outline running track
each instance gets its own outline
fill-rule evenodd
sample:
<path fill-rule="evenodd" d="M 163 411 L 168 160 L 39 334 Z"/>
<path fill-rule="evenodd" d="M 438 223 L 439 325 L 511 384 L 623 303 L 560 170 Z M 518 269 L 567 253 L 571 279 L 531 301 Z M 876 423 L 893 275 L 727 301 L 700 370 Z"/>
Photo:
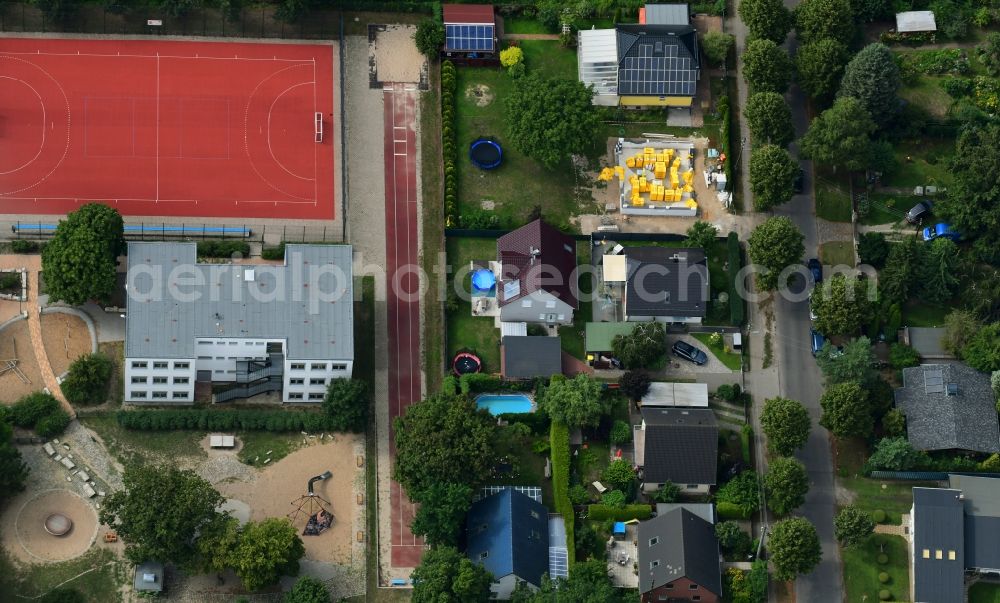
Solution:
<path fill-rule="evenodd" d="M 387 273 L 389 278 L 387 307 L 390 450 L 395 453 L 392 419 L 404 413 L 407 407 L 421 399 L 419 297 L 419 278 L 414 268 L 418 266 L 415 106 L 416 102 L 416 86 L 409 84 L 387 84 L 384 89 L 384 139 L 386 242 Z M 391 546 L 391 565 L 395 568 L 412 568 L 418 566 L 424 547 L 423 540 L 413 535 L 409 528 L 414 516 L 414 509 L 399 484 L 392 481 L 390 495 L 392 527 Z"/>

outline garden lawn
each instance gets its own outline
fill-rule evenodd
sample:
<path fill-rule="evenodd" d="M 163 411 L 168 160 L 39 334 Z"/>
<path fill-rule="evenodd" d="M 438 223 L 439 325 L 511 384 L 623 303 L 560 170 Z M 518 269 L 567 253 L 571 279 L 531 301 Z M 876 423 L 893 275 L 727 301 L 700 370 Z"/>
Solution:
<path fill-rule="evenodd" d="M 850 196 L 847 190 L 830 181 L 817 177 L 815 186 L 816 208 L 816 217 L 835 222 L 851 222 L 852 206 Z"/>
<path fill-rule="evenodd" d="M 485 202 L 492 202 L 494 208 L 489 213 L 496 215 L 504 227 L 516 227 L 524 224 L 535 206 L 540 205 L 544 219 L 565 231 L 576 230 L 569 222 L 571 216 L 595 211 L 596 206 L 589 193 L 578 195 L 575 188 L 574 168 L 568 159 L 555 170 L 550 170 L 515 149 L 507 135 L 504 100 L 512 91 L 513 81 L 504 71 L 491 68 L 475 68 L 463 67 L 457 71 L 456 102 L 456 128 L 458 155 L 458 196 L 459 212 L 464 215 L 482 209 Z M 504 148 L 503 164 L 495 170 L 485 171 L 473 166 L 466 152 L 471 142 L 480 137 L 495 137 Z M 558 64 L 545 62 L 546 54 L 542 53 L 529 68 L 549 72 L 562 70 L 565 66 L 565 57 L 561 57 Z M 473 93 L 477 86 L 489 87 L 481 99 Z M 581 153 L 596 154 L 593 149 L 578 149 Z M 491 95 L 493 100 L 484 101 Z M 559 53 L 550 53 L 559 58 Z"/>
<path fill-rule="evenodd" d="M 503 22 L 503 29 L 505 34 L 546 34 L 550 33 L 541 22 L 535 19 L 526 17 L 504 17 Z M 508 44 L 506 42 L 501 44 L 501 48 L 505 48 Z"/>
<path fill-rule="evenodd" d="M 929 115 L 938 120 L 942 120 L 946 117 L 953 102 L 952 97 L 945 92 L 939 83 L 946 77 L 920 75 L 912 82 L 900 88 L 898 94 L 900 98 L 922 109 Z"/>
<path fill-rule="evenodd" d="M 525 441 L 510 436 L 508 427 L 500 431 L 497 447 L 497 457 L 510 456 L 517 471 L 514 475 L 508 474 L 498 475 L 487 485 L 513 485 L 541 487 L 543 502 L 548 508 L 553 509 L 555 504 L 552 486 L 552 480 L 545 477 L 544 470 L 548 451 L 540 454 L 534 452 L 532 446 L 535 441 L 549 442 L 549 435 L 547 431 L 541 435 L 532 435 L 530 440 Z"/>
<path fill-rule="evenodd" d="M 855 266 L 855 258 L 853 242 L 847 241 L 835 241 L 821 244 L 819 247 L 819 254 L 821 262 L 826 266 L 847 266 L 851 267 Z"/>
<path fill-rule="evenodd" d="M 500 369 L 499 330 L 495 328 L 493 319 L 485 317 L 472 317 L 471 312 L 471 305 L 469 301 L 460 299 L 456 302 L 454 310 L 450 310 L 447 315 L 448 353 L 448 362 L 460 350 L 474 350 L 484 363 L 483 372 L 498 373 Z M 462 238 L 452 237 L 447 240 L 446 244 L 448 263 L 452 268 L 452 274 L 448 279 L 449 296 L 454 295 L 454 273 L 461 271 L 465 275 L 461 284 L 462 290 L 468 292 L 470 285 L 470 278 L 467 268 L 470 261 L 496 259 L 496 243 L 495 239 L 477 238 Z M 453 306 L 451 300 L 448 305 Z"/>
<path fill-rule="evenodd" d="M 575 468 L 575 474 L 579 476 L 581 484 L 588 488 L 589 493 L 593 493 L 592 481 L 601 481 L 604 471 L 610 463 L 610 447 L 607 442 L 586 441 L 586 448 L 581 448 L 574 458 Z"/>
<path fill-rule="evenodd" d="M 692 336 L 706 346 L 709 350 L 714 355 L 731 370 L 736 371 L 740 370 L 742 366 L 742 358 L 740 354 L 726 350 L 725 339 L 720 343 L 716 345 L 711 343 L 711 333 L 691 333 Z"/>
<path fill-rule="evenodd" d="M 556 77 L 577 80 L 577 54 L 575 50 L 562 47 L 558 41 L 546 40 L 522 40 L 518 42 L 525 56 L 525 63 L 528 70 L 536 70 L 548 77 Z"/>
<path fill-rule="evenodd" d="M 593 274 L 589 271 L 583 271 L 580 275 L 578 284 L 581 298 L 578 309 L 574 312 L 574 320 L 572 325 L 560 327 L 559 332 L 561 349 L 579 360 L 585 360 L 585 325 L 592 320 L 593 313 L 590 295 L 593 287 Z M 590 255 L 589 242 L 577 242 L 577 264 L 588 264 L 591 260 Z"/>
<path fill-rule="evenodd" d="M 982 582 L 978 582 L 969 588 L 969 603 L 1000 603 L 1000 585 Z"/>
<path fill-rule="evenodd" d="M 869 212 L 866 216 L 860 217 L 860 223 L 868 225 L 894 224 L 903 220 L 907 211 L 918 202 L 916 198 L 880 193 L 869 193 Z"/>
<path fill-rule="evenodd" d="M 904 305 L 902 309 L 903 324 L 906 326 L 917 327 L 938 327 L 943 326 L 946 315 L 951 312 L 954 308 L 946 305 L 944 306 L 934 305 L 921 301 L 914 301 L 912 300 Z"/>
<path fill-rule="evenodd" d="M 895 147 L 895 153 L 897 168 L 883 179 L 882 186 L 906 188 L 928 185 L 943 187 L 949 187 L 953 179 L 948 167 L 951 158 L 954 152 L 954 140 L 929 138 L 916 141 L 904 141 Z M 909 207 L 901 209 L 905 212 Z M 912 206 L 917 200 L 913 200 Z"/>
<path fill-rule="evenodd" d="M 909 588 L 908 553 L 906 541 L 901 536 L 874 534 L 863 543 L 854 548 L 842 548 L 842 555 L 847 596 L 846 601 L 879 601 L 879 590 L 886 589 L 892 594 L 890 600 L 897 601 L 907 600 Z M 885 565 L 877 563 L 877 557 L 883 550 L 888 557 L 888 561 Z M 879 583 L 878 576 L 881 572 L 889 574 L 890 580 L 885 584 Z"/>
<path fill-rule="evenodd" d="M 128 430 L 118 425 L 113 412 L 101 412 L 78 417 L 81 423 L 98 434 L 113 455 L 124 464 L 137 460 L 142 462 L 166 461 L 182 457 L 205 457 L 206 453 L 200 446 L 200 440 L 204 437 L 205 432 L 183 430 L 159 431 L 148 431 Z"/>
<path fill-rule="evenodd" d="M 936 486 L 937 484 L 925 482 L 880 480 L 863 477 L 861 471 L 868 454 L 866 442 L 859 438 L 836 438 L 836 456 L 838 485 L 847 489 L 854 494 L 852 504 L 870 513 L 880 509 L 887 514 L 886 524 L 901 525 L 901 515 L 909 513 L 912 503 L 912 488 L 919 486 Z"/>

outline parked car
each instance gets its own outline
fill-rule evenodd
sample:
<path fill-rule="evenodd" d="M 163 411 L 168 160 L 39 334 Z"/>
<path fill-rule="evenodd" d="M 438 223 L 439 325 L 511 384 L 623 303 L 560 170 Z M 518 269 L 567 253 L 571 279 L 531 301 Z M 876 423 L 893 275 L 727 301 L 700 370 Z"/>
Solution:
<path fill-rule="evenodd" d="M 961 234 L 951 229 L 950 225 L 946 223 L 939 223 L 931 227 L 925 227 L 923 230 L 923 241 L 931 241 L 937 238 L 948 238 L 954 241 L 958 241 Z"/>
<path fill-rule="evenodd" d="M 814 283 L 819 284 L 823 279 L 823 270 L 822 265 L 817 258 L 812 258 L 807 261 L 807 266 L 811 273 L 813 278 Z"/>
<path fill-rule="evenodd" d="M 826 341 L 822 334 L 814 329 L 810 329 L 811 341 L 811 348 L 813 357 L 817 356 L 822 349 Z"/>
<path fill-rule="evenodd" d="M 698 365 L 704 365 L 708 360 L 707 354 L 694 346 L 684 341 L 676 341 L 672 347 L 672 353 L 677 356 L 694 363 Z"/>
<path fill-rule="evenodd" d="M 795 194 L 799 194 L 803 193 L 804 189 L 804 171 L 802 168 L 798 168 L 793 181 L 793 191 Z"/>
<path fill-rule="evenodd" d="M 913 224 L 920 224 L 923 220 L 932 211 L 933 204 L 928 198 L 919 202 L 908 211 L 906 215 L 906 222 Z"/>

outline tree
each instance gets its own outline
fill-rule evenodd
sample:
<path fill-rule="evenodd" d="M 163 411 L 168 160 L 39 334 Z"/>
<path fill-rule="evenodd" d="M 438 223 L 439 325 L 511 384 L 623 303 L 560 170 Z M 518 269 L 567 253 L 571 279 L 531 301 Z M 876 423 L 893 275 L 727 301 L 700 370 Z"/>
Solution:
<path fill-rule="evenodd" d="M 606 506 L 616 508 L 622 508 L 625 506 L 627 498 L 623 491 L 615 489 L 616 490 L 609 490 L 603 493 L 601 497 L 601 503 Z"/>
<path fill-rule="evenodd" d="M 859 257 L 862 264 L 870 265 L 878 269 L 884 267 L 890 249 L 884 233 L 878 232 L 867 232 L 861 234 L 859 238 L 857 248 Z"/>
<path fill-rule="evenodd" d="M 844 335 L 853 335 L 870 322 L 873 314 L 872 301 L 869 296 L 874 297 L 874 293 L 867 279 L 848 278 L 842 273 L 837 273 L 814 289 L 811 298 L 811 306 L 816 316 L 814 323 L 816 330 L 827 336 Z"/>
<path fill-rule="evenodd" d="M 941 237 L 930 242 L 923 254 L 924 260 L 919 266 L 920 280 L 919 278 L 920 297 L 932 303 L 941 304 L 951 299 L 957 292 L 960 281 L 957 275 L 960 259 L 959 250 L 956 244 L 950 239 Z"/>
<path fill-rule="evenodd" d="M 898 112 L 900 107 L 897 91 L 900 85 L 899 68 L 892 53 L 884 44 L 874 43 L 862 48 L 846 66 L 838 95 L 857 98 L 878 126 L 885 128 Z"/>
<path fill-rule="evenodd" d="M 29 473 L 29 468 L 23 461 L 20 452 L 13 443 L 13 428 L 5 421 L 0 420 L 0 503 L 24 490 L 25 481 Z"/>
<path fill-rule="evenodd" d="M 1000 232 L 1000 181 L 995 177 L 1000 171 L 1000 125 L 990 124 L 983 126 L 963 128 L 955 146 L 955 152 L 949 167 L 954 179 L 946 196 L 933 209 L 956 230 L 968 238 L 984 237 L 994 249 L 998 246 L 995 233 Z"/>
<path fill-rule="evenodd" d="M 636 477 L 636 473 L 630 461 L 626 459 L 619 458 L 610 462 L 603 474 L 603 479 L 609 483 L 612 487 L 625 492 L 630 492 L 635 483 Z"/>
<path fill-rule="evenodd" d="M 441 546 L 432 548 L 425 552 L 420 564 L 412 573 L 413 588 L 411 598 L 412 603 L 485 603 L 490 600 L 490 586 L 493 581 L 492 575 L 480 565 L 474 563 L 453 547 Z"/>
<path fill-rule="evenodd" d="M 794 10 L 795 25 L 799 39 L 806 43 L 812 42 L 824 39 L 833 39 L 845 45 L 850 43 L 854 35 L 854 22 L 852 16 L 852 11 L 849 0 L 804 0 Z"/>
<path fill-rule="evenodd" d="M 609 437 L 612 444 L 619 445 L 631 442 L 632 438 L 632 427 L 628 422 L 620 420 L 616 420 L 613 424 Z"/>
<path fill-rule="evenodd" d="M 889 360 L 891 367 L 898 370 L 904 368 L 916 366 L 920 363 L 920 355 L 915 349 L 908 345 L 900 343 L 894 343 L 890 345 Z"/>
<path fill-rule="evenodd" d="M 625 395 L 631 400 L 636 401 L 640 400 L 648 392 L 651 382 L 650 376 L 644 371 L 640 370 L 634 371 L 630 370 L 623 373 L 619 380 L 619 391 Z"/>
<path fill-rule="evenodd" d="M 769 508 L 778 515 L 786 515 L 803 504 L 809 488 L 809 480 L 804 465 L 796 459 L 787 457 L 780 457 L 772 460 L 763 478 Z"/>
<path fill-rule="evenodd" d="M 917 469 L 924 465 L 928 457 L 924 452 L 916 451 L 905 437 L 884 438 L 877 443 L 873 452 L 866 463 L 866 469 L 873 470 L 907 471 Z"/>
<path fill-rule="evenodd" d="M 366 382 L 359 379 L 331 379 L 323 403 L 324 410 L 330 418 L 331 429 L 335 431 L 352 432 L 360 432 L 364 430 L 371 401 L 371 394 Z"/>
<path fill-rule="evenodd" d="M 856 21 L 863 23 L 867 23 L 884 19 L 891 16 L 892 12 L 892 4 L 887 0 L 851 0 L 852 9 Z"/>
<path fill-rule="evenodd" d="M 882 426 L 883 430 L 887 436 L 892 437 L 903 436 L 906 432 L 906 426 L 905 415 L 898 409 L 894 408 L 886 412 L 882 419 Z"/>
<path fill-rule="evenodd" d="M 284 597 L 284 603 L 330 603 L 330 595 L 325 585 L 318 579 L 308 576 L 303 576 L 296 581 L 292 588 Z"/>
<path fill-rule="evenodd" d="M 716 497 L 717 502 L 725 502 L 737 505 L 746 516 L 760 508 L 760 486 L 758 476 L 754 471 L 745 470 L 717 490 Z"/>
<path fill-rule="evenodd" d="M 215 511 L 225 500 L 211 484 L 190 470 L 181 470 L 174 466 L 131 465 L 126 468 L 123 478 L 123 489 L 109 493 L 100 512 L 100 522 L 113 527 L 126 543 L 126 554 L 132 562 L 139 563 L 149 559 L 188 565 L 193 561 L 197 552 L 194 543 L 195 536 L 226 516 Z"/>
<path fill-rule="evenodd" d="M 53 239 L 47 244 L 42 253 L 42 267 L 50 301 L 63 301 L 71 305 L 81 305 L 91 299 L 103 301 L 110 298 L 116 287 L 117 258 L 125 250 L 122 216 L 114 209 L 102 204 L 91 203 L 82 206 L 59 222 Z"/>
<path fill-rule="evenodd" d="M 508 69 L 516 65 L 521 64 L 524 60 L 524 52 L 520 47 L 514 46 L 510 46 L 500 52 L 500 60 L 501 66 Z"/>
<path fill-rule="evenodd" d="M 718 231 L 715 226 L 708 222 L 702 220 L 698 220 L 686 231 L 687 237 L 685 244 L 686 246 L 708 250 L 715 244 L 718 237 Z"/>
<path fill-rule="evenodd" d="M 880 281 L 882 298 L 887 304 L 902 304 L 915 294 L 920 285 L 921 267 L 925 250 L 915 237 L 904 237 L 901 242 L 891 245 L 885 268 L 882 272 Z"/>
<path fill-rule="evenodd" d="M 662 503 L 671 503 L 676 502 L 680 494 L 680 487 L 672 482 L 665 482 L 661 487 L 653 493 L 652 497 L 655 502 Z"/>
<path fill-rule="evenodd" d="M 599 423 L 601 418 L 610 412 L 610 401 L 601 394 L 601 384 L 585 374 L 579 374 L 571 380 L 561 375 L 553 376 L 538 405 L 554 420 L 562 422 L 571 428 L 587 426 L 596 427 Z"/>
<path fill-rule="evenodd" d="M 794 517 L 779 521 L 773 526 L 767 547 L 770 554 L 770 560 L 775 568 L 774 575 L 777 580 L 784 581 L 792 580 L 797 576 L 811 572 L 819 563 L 821 556 L 820 542 L 814 526 L 806 518 Z"/>
<path fill-rule="evenodd" d="M 871 515 L 867 512 L 850 504 L 839 511 L 834 520 L 835 537 L 844 547 L 854 547 L 860 545 L 874 531 L 875 523 Z"/>
<path fill-rule="evenodd" d="M 779 397 L 765 400 L 764 406 L 760 419 L 763 431 L 767 438 L 768 448 L 773 452 L 782 456 L 790 456 L 807 442 L 811 426 L 811 421 L 807 410 L 800 402 Z"/>
<path fill-rule="evenodd" d="M 413 34 L 413 39 L 418 50 L 429 59 L 433 60 L 437 57 L 446 41 L 445 29 L 442 23 L 435 19 L 427 18 L 421 20 Z"/>
<path fill-rule="evenodd" d="M 731 50 L 734 44 L 735 40 L 733 35 L 717 31 L 709 31 L 702 36 L 702 48 L 709 63 L 716 65 L 724 65 Z"/>
<path fill-rule="evenodd" d="M 822 396 L 820 402 L 823 412 L 820 423 L 835 435 L 841 437 L 857 436 L 862 437 L 868 437 L 873 429 L 871 409 L 867 393 L 858 382 L 845 382 L 830 386 Z"/>
<path fill-rule="evenodd" d="M 859 170 L 865 168 L 871 142 L 869 137 L 875 129 L 875 124 L 868 113 L 857 99 L 850 97 L 837 98 L 831 108 L 824 111 L 811 123 L 801 142 L 801 150 L 805 156 L 818 162 L 844 167 L 850 170 Z"/>
<path fill-rule="evenodd" d="M 277 583 L 281 575 L 294 575 L 298 573 L 299 561 L 306 551 L 296 529 L 287 518 L 266 518 L 259 522 L 249 522 L 240 529 L 240 535 L 237 545 L 228 555 L 228 565 L 232 567 L 246 589 L 257 590 Z"/>
<path fill-rule="evenodd" d="M 976 46 L 976 52 L 978 57 L 991 75 L 1000 75 L 1000 32 L 991 32 L 986 35 L 984 43 L 980 44 Z"/>
<path fill-rule="evenodd" d="M 741 560 L 747 556 L 751 549 L 751 539 L 749 534 L 741 529 L 739 523 L 735 521 L 729 520 L 715 524 L 715 535 L 719 542 L 720 547 L 729 557 Z"/>
<path fill-rule="evenodd" d="M 793 194 L 793 184 L 798 168 L 797 164 L 786 150 L 775 145 L 768 144 L 752 149 L 749 167 L 749 177 L 754 209 L 758 211 L 768 211 L 789 201 Z"/>
<path fill-rule="evenodd" d="M 15 402 L 10 411 L 10 418 L 14 425 L 23 428 L 33 428 L 40 420 L 60 409 L 59 403 L 52 395 L 44 392 L 38 391 L 23 396 Z"/>
<path fill-rule="evenodd" d="M 758 285 L 765 290 L 773 290 L 779 285 L 778 278 L 782 270 L 791 265 L 799 263 L 804 253 L 803 235 L 789 218 L 782 216 L 776 216 L 768 219 L 753 230 L 748 240 L 748 252 L 752 262 L 758 265 L 763 271 L 757 273 Z"/>
<path fill-rule="evenodd" d="M 989 372 L 1000 369 L 1000 323 L 991 323 L 984 326 L 974 334 L 962 350 L 961 355 L 962 360 L 971 367 L 983 372 Z"/>
<path fill-rule="evenodd" d="M 195 543 L 197 554 L 198 569 L 205 572 L 222 572 L 230 568 L 230 554 L 238 546 L 241 534 L 240 523 L 236 518 L 229 516 L 223 516 L 214 521 L 210 522 L 201 530 Z"/>
<path fill-rule="evenodd" d="M 791 13 L 780 0 L 742 0 L 739 5 L 738 10 L 741 19 L 746 26 L 751 39 L 762 39 L 769 40 L 777 44 L 783 44 L 792 26 L 793 18 Z"/>
<path fill-rule="evenodd" d="M 80 357 L 71 364 L 66 377 L 61 384 L 61 389 L 69 402 L 77 405 L 100 404 L 107 399 L 108 384 L 112 371 L 112 362 L 105 354 L 96 353 Z"/>
<path fill-rule="evenodd" d="M 750 592 L 750 603 L 762 603 L 767 600 L 768 594 L 768 585 L 769 581 L 768 574 L 768 564 L 766 560 L 758 558 L 753 561 L 750 572 L 747 575 L 746 581 Z"/>
<path fill-rule="evenodd" d="M 607 573 L 606 561 L 602 558 L 593 558 L 586 561 L 576 563 L 571 565 L 568 578 L 552 580 L 543 575 L 541 588 L 534 593 L 523 582 L 517 586 L 511 599 L 511 603 L 623 603 L 636 599 L 623 593 L 628 592 L 614 586 Z"/>
<path fill-rule="evenodd" d="M 846 45 L 833 39 L 825 38 L 799 46 L 795 56 L 796 64 L 797 80 L 802 90 L 812 98 L 820 101 L 832 98 L 839 87 L 849 55 Z"/>
<path fill-rule="evenodd" d="M 752 140 L 756 143 L 766 143 L 786 147 L 793 139 L 795 134 L 791 119 L 791 111 L 783 96 L 776 92 L 757 92 L 749 97 L 744 113 Z"/>
<path fill-rule="evenodd" d="M 944 333 L 941 342 L 943 347 L 951 354 L 957 357 L 961 357 L 962 351 L 968 343 L 981 328 L 982 324 L 970 311 L 962 309 L 956 309 L 945 316 Z"/>
<path fill-rule="evenodd" d="M 420 495 L 418 508 L 411 526 L 412 533 L 424 537 L 430 546 L 456 546 L 460 530 L 466 514 L 471 506 L 473 491 L 467 484 L 439 483 L 432 485 Z"/>
<path fill-rule="evenodd" d="M 599 120 L 591 102 L 593 89 L 574 79 L 547 79 L 535 71 L 516 80 L 513 89 L 505 101 L 505 118 L 508 124 L 511 140 L 515 148 L 529 157 L 537 160 L 549 169 L 556 169 L 574 152 L 579 152 L 592 146 L 592 132 L 599 127 Z"/>
<path fill-rule="evenodd" d="M 757 39 L 749 42 L 742 56 L 743 60 L 743 75 L 746 82 L 753 92 L 771 92 L 784 93 L 788 88 L 793 73 L 793 63 L 787 52 L 770 40 L 762 39 Z"/>
<path fill-rule="evenodd" d="M 62 434 L 68 426 L 72 419 L 68 413 L 61 408 L 58 408 L 41 418 L 36 424 L 34 429 L 37 436 L 48 439 Z"/>
<path fill-rule="evenodd" d="M 396 452 L 394 476 L 411 497 L 418 500 L 432 485 L 442 483 L 466 484 L 475 489 L 484 484 L 491 474 L 495 462 L 494 445 L 497 432 L 496 423 L 488 412 L 478 410 L 472 401 L 438 394 L 408 407 L 405 413 L 394 421 Z"/>
<path fill-rule="evenodd" d="M 612 353 L 627 367 L 631 369 L 648 367 L 662 357 L 665 352 L 665 334 L 663 324 L 655 321 L 651 322 L 636 323 L 629 335 L 616 335 L 612 341 Z"/>

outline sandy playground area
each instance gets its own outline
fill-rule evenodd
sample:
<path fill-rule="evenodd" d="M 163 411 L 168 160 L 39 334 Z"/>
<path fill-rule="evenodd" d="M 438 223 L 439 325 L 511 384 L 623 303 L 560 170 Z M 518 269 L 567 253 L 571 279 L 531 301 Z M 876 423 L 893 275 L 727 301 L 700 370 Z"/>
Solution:
<path fill-rule="evenodd" d="M 91 340 L 88 328 L 82 319 L 73 315 L 53 312 L 44 314 L 40 316 L 45 351 L 54 374 L 58 376 L 66 372 L 73 361 L 92 352 Z"/>
<path fill-rule="evenodd" d="M 7 404 L 11 404 L 21 397 L 35 391 L 41 390 L 45 385 L 32 347 L 27 320 L 20 320 L 7 326 L 0 334 L 0 366 L 5 366 L 7 360 L 18 358 L 18 367 L 31 383 L 25 383 L 14 371 L 8 371 L 0 376 L 0 401 Z"/>
<path fill-rule="evenodd" d="M 244 503 L 250 508 L 250 520 L 259 521 L 269 517 L 285 517 L 297 508 L 291 503 L 307 492 L 307 483 L 310 478 L 331 470 L 332 478 L 314 484 L 314 492 L 330 503 L 327 508 L 334 516 L 332 526 L 320 536 L 303 536 L 307 559 L 346 565 L 352 563 L 352 548 L 355 538 L 355 527 L 363 516 L 365 506 L 358 503 L 357 495 L 364 492 L 363 467 L 358 467 L 357 453 L 364 448 L 362 435 L 337 434 L 331 442 L 306 446 L 260 471 L 255 478 L 248 481 L 229 481 L 215 485 L 223 495 Z M 300 532 L 305 525 L 306 517 L 301 514 L 292 521 Z"/>
<path fill-rule="evenodd" d="M 39 492 L 18 506 L 12 505 L 4 515 L 2 535 L 3 548 L 18 560 L 29 563 L 62 561 L 74 558 L 87 551 L 95 539 L 98 527 L 97 516 L 92 506 L 75 493 L 64 489 L 54 489 Z M 73 523 L 72 529 L 65 536 L 54 536 L 45 531 L 44 524 L 46 518 L 53 513 L 60 513 L 68 517 Z"/>

